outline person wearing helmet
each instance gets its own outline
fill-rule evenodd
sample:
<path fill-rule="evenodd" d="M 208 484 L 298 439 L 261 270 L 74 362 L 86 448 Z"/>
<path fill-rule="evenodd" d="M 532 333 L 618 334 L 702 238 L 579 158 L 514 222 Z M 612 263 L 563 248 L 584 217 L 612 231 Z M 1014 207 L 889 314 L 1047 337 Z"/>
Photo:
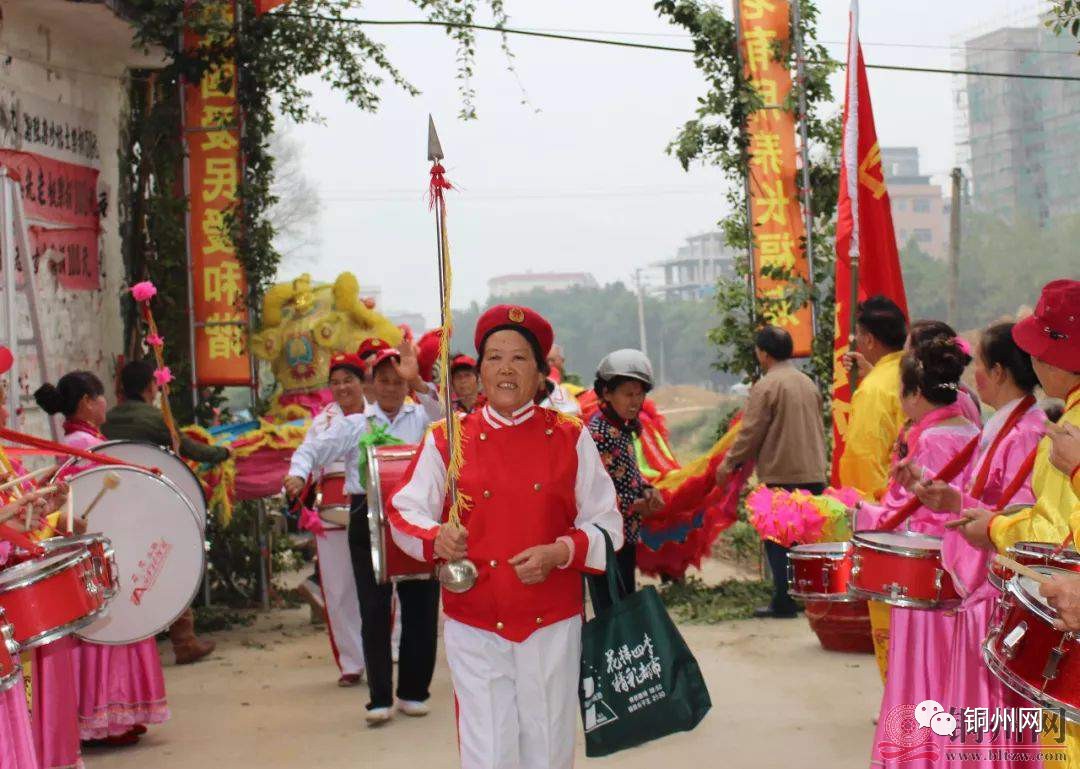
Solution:
<path fill-rule="evenodd" d="M 634 440 L 641 428 L 638 418 L 647 393 L 653 388 L 653 373 L 650 361 L 644 353 L 635 349 L 620 349 L 609 354 L 599 363 L 594 386 L 600 408 L 589 421 L 588 428 L 598 448 L 604 466 L 615 486 L 619 510 L 623 517 L 625 544 L 616 556 L 623 585 L 628 593 L 635 592 L 636 550 L 642 516 L 658 512 L 664 506 L 659 492 L 647 483 L 640 471 L 633 446 Z M 590 588 L 601 592 L 601 605 L 606 604 L 606 583 L 601 580 L 590 580 Z"/>
<path fill-rule="evenodd" d="M 739 466 L 751 461 L 756 462 L 756 471 L 759 481 L 769 487 L 789 490 L 800 489 L 820 495 L 825 489 L 826 460 L 822 397 L 814 382 L 790 362 L 793 352 L 793 341 L 788 331 L 768 324 L 758 331 L 755 338 L 755 355 L 764 374 L 751 388 L 737 438 L 716 471 L 717 486 L 723 486 Z M 787 548 L 767 539 L 764 544 L 774 583 L 774 592 L 770 605 L 755 610 L 755 617 L 795 618 L 800 608 L 788 594 L 787 573 Z"/>

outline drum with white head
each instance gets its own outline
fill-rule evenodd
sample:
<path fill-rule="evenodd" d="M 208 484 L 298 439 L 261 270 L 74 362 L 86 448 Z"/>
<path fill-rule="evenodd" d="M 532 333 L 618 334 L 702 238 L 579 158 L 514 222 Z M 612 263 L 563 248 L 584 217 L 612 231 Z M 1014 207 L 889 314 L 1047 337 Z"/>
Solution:
<path fill-rule="evenodd" d="M 86 519 L 88 532 L 104 534 L 111 541 L 119 574 L 119 590 L 109 607 L 109 614 L 78 632 L 81 639 L 100 644 L 126 644 L 146 639 L 169 627 L 192 602 L 201 583 L 205 558 L 202 529 L 195 509 L 189 500 L 168 478 L 133 467 L 97 466 L 86 470 L 68 479 L 73 497 L 75 515 L 81 517 L 89 511 Z M 107 474 L 113 474 L 113 483 L 106 484 Z"/>
<path fill-rule="evenodd" d="M 201 529 L 205 529 L 207 514 L 207 502 L 199 479 L 186 463 L 170 450 L 145 442 L 121 440 L 103 442 L 91 448 L 91 453 L 101 453 L 140 467 L 160 470 L 162 476 L 171 481 L 189 501 L 197 514 Z M 86 460 L 75 459 L 71 462 L 90 467 L 90 463 Z"/>

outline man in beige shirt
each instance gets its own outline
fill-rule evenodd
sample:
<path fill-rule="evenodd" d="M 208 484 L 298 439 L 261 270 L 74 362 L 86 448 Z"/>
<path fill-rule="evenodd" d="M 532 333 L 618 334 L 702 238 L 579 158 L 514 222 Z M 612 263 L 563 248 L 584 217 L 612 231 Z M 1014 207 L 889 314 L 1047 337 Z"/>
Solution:
<path fill-rule="evenodd" d="M 717 471 L 717 485 L 725 485 L 734 470 L 749 461 L 755 461 L 757 478 L 767 486 L 790 490 L 798 488 L 817 495 L 825 491 L 826 459 L 822 397 L 814 382 L 792 364 L 793 342 L 789 332 L 774 326 L 765 326 L 755 336 L 755 355 L 764 374 L 751 388 L 737 438 Z M 787 548 L 766 539 L 764 545 L 774 582 L 774 593 L 770 605 L 756 609 L 756 617 L 794 617 L 802 608 L 788 595 L 787 574 Z"/>

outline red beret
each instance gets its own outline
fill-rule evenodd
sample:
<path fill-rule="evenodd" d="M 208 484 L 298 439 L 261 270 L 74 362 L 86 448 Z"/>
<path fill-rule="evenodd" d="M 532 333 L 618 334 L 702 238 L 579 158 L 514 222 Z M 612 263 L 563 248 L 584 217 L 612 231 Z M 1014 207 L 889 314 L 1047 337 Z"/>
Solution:
<path fill-rule="evenodd" d="M 1072 372 L 1080 372 L 1080 281 L 1063 279 L 1050 282 L 1043 289 L 1033 315 L 1018 322 L 1012 329 L 1013 339 L 1019 347 L 1033 357 L 1050 365 Z"/>
<path fill-rule="evenodd" d="M 14 360 L 12 353 L 6 346 L 0 346 L 0 374 L 7 373 L 12 367 Z"/>
<path fill-rule="evenodd" d="M 452 359 L 450 363 L 450 369 L 452 373 L 461 368 L 468 368 L 477 369 L 477 363 L 475 359 L 467 355 L 459 354 Z"/>
<path fill-rule="evenodd" d="M 364 358 L 381 350 L 390 349 L 391 345 L 383 339 L 376 337 L 371 337 L 363 341 L 360 345 L 356 353 L 360 358 Z"/>
<path fill-rule="evenodd" d="M 550 351 L 554 340 L 554 333 L 550 323 L 538 313 L 530 308 L 516 305 L 497 305 L 484 312 L 477 321 L 474 340 L 478 353 L 486 337 L 495 331 L 508 328 L 526 332 L 534 338 L 539 345 L 541 357 L 546 358 Z"/>
<path fill-rule="evenodd" d="M 441 327 L 429 331 L 422 335 L 416 344 L 417 358 L 421 378 L 425 381 L 431 381 L 433 377 L 433 371 L 438 355 L 442 333 Z"/>
<path fill-rule="evenodd" d="M 379 351 L 371 362 L 370 367 L 373 372 L 383 363 L 388 360 L 392 359 L 397 361 L 401 361 L 401 354 L 396 348 L 387 348 Z"/>
<path fill-rule="evenodd" d="M 354 353 L 337 353 L 331 357 L 329 369 L 329 373 L 333 373 L 336 369 L 348 369 L 353 371 L 362 377 L 366 371 L 366 367 L 364 362 L 358 354 Z"/>

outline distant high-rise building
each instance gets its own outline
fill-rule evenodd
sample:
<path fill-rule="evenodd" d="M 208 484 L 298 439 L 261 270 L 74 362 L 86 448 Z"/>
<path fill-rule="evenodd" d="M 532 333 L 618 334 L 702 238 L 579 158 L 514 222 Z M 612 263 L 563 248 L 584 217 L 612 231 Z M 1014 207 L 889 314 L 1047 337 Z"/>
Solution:
<path fill-rule="evenodd" d="M 688 237 L 685 244 L 679 247 L 674 257 L 653 264 L 664 271 L 664 284 L 653 289 L 665 299 L 701 299 L 714 294 L 716 281 L 721 277 L 733 274 L 733 260 L 738 253 L 729 246 L 719 230 Z"/>
<path fill-rule="evenodd" d="M 489 279 L 489 292 L 491 297 L 505 297 L 527 293 L 533 290 L 558 291 L 577 287 L 598 288 L 598 283 L 592 273 L 576 272 L 566 273 L 544 272 L 526 272 L 526 273 L 502 275 Z"/>
<path fill-rule="evenodd" d="M 1012 221 L 1027 219 L 1042 223 L 1061 215 L 1080 212 L 1080 175 L 1076 171 L 1076 152 L 1080 144 L 1080 82 L 979 76 L 967 76 L 961 107 L 966 113 L 966 136 L 959 154 L 968 160 L 974 207 Z M 1034 18 L 1031 26 L 1004 27 L 964 42 L 964 69 L 1039 75 L 1080 75 L 1080 59 L 1076 55 L 1076 39 L 1067 33 L 1057 37 Z"/>
<path fill-rule="evenodd" d="M 948 247 L 948 214 L 941 187 L 930 182 L 930 176 L 920 175 L 919 152 L 918 147 L 882 147 L 881 151 L 883 168 L 890 200 L 895 234 L 898 248 L 902 249 L 913 240 L 922 252 L 936 259 L 945 259 Z"/>

